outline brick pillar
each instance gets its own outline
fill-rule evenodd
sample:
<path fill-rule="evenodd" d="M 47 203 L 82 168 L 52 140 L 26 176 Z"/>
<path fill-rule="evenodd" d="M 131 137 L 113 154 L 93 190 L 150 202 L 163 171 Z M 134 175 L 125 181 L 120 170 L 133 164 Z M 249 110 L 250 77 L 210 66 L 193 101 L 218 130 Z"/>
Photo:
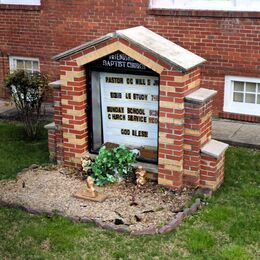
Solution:
<path fill-rule="evenodd" d="M 158 183 L 164 185 L 168 186 L 174 189 L 181 189 L 183 182 L 183 142 L 184 120 L 184 106 L 183 91 L 181 91 L 184 85 L 183 82 L 176 81 L 175 77 L 181 77 L 183 76 L 181 72 L 166 70 L 161 74 L 160 81 L 160 94 L 159 117 L 159 143 L 158 166 Z M 175 91 L 177 87 L 179 91 Z"/>
<path fill-rule="evenodd" d="M 62 117 L 61 100 L 60 81 L 56 81 L 58 82 L 53 82 L 51 85 L 53 89 L 54 112 L 54 114 L 55 132 L 56 152 L 56 158 L 58 164 L 63 163 L 63 142 L 62 123 Z"/>
<path fill-rule="evenodd" d="M 49 124 L 44 126 L 46 130 L 47 128 L 48 134 L 48 143 L 49 155 L 49 159 L 52 161 L 56 161 L 57 159 L 57 153 L 56 149 L 57 145 L 56 140 L 56 130 L 55 123 L 51 123 Z"/>
<path fill-rule="evenodd" d="M 200 156 L 200 150 L 203 145 L 210 140 L 211 136 L 211 126 L 212 122 L 211 118 L 212 112 L 212 100 L 204 104 L 200 103 L 185 102 L 185 123 L 184 138 L 185 142 L 184 149 L 184 176 L 185 184 L 199 185 Z"/>
<path fill-rule="evenodd" d="M 225 157 L 224 153 L 218 158 L 217 158 L 210 156 L 206 154 L 202 154 L 201 159 L 200 181 L 200 186 L 205 188 L 209 188 L 213 190 L 215 190 L 223 183 L 224 179 L 224 165 Z"/>
<path fill-rule="evenodd" d="M 86 83 L 85 70 L 83 66 L 79 67 L 76 62 L 70 61 L 62 61 L 61 64 L 61 104 L 62 122 L 63 144 L 63 157 L 64 165 L 70 167 L 77 167 L 81 164 L 80 160 L 83 155 L 87 150 L 87 131 L 86 104 Z"/>
<path fill-rule="evenodd" d="M 185 119 L 184 142 L 184 185 L 200 186 L 200 172 L 201 158 L 200 151 L 203 145 L 207 143 L 211 139 L 212 121 L 212 99 L 216 92 L 211 90 L 203 89 L 199 89 L 188 95 L 185 99 Z M 201 99 L 197 98 L 201 96 Z"/>
<path fill-rule="evenodd" d="M 201 152 L 201 158 L 200 181 L 200 186 L 203 187 L 209 188 L 213 190 L 215 190 L 220 186 L 223 181 L 224 177 L 224 168 L 225 152 L 228 147 L 228 145 L 226 144 L 212 139 L 206 144 L 202 147 Z"/>
<path fill-rule="evenodd" d="M 3 84 L 2 84 L 4 80 L 7 75 L 9 66 L 9 60 L 7 56 L 4 56 L 4 52 L 3 54 L 0 49 L 0 97 L 3 98 L 8 98 L 8 92 L 4 87 L 3 89 Z"/>
<path fill-rule="evenodd" d="M 48 132 L 48 145 L 49 153 L 49 157 L 51 161 L 56 161 L 56 141 L 55 130 L 49 129 Z"/>
<path fill-rule="evenodd" d="M 4 58 L 2 52 L 1 54 L 1 49 L 0 52 L 0 97 L 4 97 L 4 89 L 2 85 L 2 84 L 4 80 L 5 74 L 4 76 L 3 70 L 4 72 Z"/>

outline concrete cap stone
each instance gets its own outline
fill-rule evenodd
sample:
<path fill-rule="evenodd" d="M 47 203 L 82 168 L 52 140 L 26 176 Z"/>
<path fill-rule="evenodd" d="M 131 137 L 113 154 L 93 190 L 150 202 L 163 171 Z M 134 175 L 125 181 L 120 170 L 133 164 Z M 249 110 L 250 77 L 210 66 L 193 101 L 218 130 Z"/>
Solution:
<path fill-rule="evenodd" d="M 204 88 L 201 88 L 191 93 L 185 97 L 185 100 L 197 103 L 204 103 L 206 102 L 210 99 L 217 94 L 217 91 Z"/>
<path fill-rule="evenodd" d="M 217 159 L 226 151 L 229 146 L 228 144 L 214 140 L 215 139 L 212 139 L 205 145 L 201 148 L 201 151 L 202 153 L 215 158 Z"/>
<path fill-rule="evenodd" d="M 206 61 L 203 58 L 197 55 L 178 45 L 156 33 L 142 26 L 130 28 L 128 29 L 115 31 L 117 35 L 151 52 L 156 56 L 165 61 L 173 66 L 185 71 L 189 70 Z"/>
<path fill-rule="evenodd" d="M 61 85 L 61 81 L 60 80 L 56 80 L 56 81 L 49 83 L 49 86 L 56 89 L 56 88 L 60 88 Z"/>
<path fill-rule="evenodd" d="M 59 54 L 53 57 L 54 60 L 61 60 L 69 56 L 90 48 L 106 41 L 110 39 L 117 38 L 124 39 L 133 44 L 140 47 L 141 49 L 151 53 L 152 55 L 181 71 L 187 71 L 205 62 L 206 60 L 199 56 L 176 44 L 154 32 L 142 26 L 138 26 L 131 28 L 122 30 L 118 30 L 114 33 L 110 33 L 104 36 L 83 44 L 79 46 Z"/>
<path fill-rule="evenodd" d="M 52 123 L 45 125 L 44 128 L 48 130 L 56 130 L 57 129 L 55 124 L 53 121 Z"/>

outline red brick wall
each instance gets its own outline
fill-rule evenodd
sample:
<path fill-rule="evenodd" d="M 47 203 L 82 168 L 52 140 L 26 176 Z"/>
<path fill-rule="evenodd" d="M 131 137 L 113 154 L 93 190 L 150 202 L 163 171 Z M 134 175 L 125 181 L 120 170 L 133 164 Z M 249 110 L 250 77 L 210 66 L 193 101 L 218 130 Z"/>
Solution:
<path fill-rule="evenodd" d="M 209 189 L 215 190 L 223 183 L 224 179 L 224 168 L 225 156 L 224 154 L 220 156 L 221 157 L 217 159 L 211 157 L 204 154 L 202 154 L 201 159 L 200 183 L 201 188 L 202 187 L 211 188 Z"/>
<path fill-rule="evenodd" d="M 182 46 L 205 58 L 208 62 L 202 67 L 202 87 L 212 88 L 218 91 L 214 104 L 214 115 L 227 116 L 222 113 L 223 103 L 224 75 L 259 76 L 259 62 L 260 56 L 259 51 L 260 43 L 259 39 L 260 23 L 260 13 L 247 13 L 200 11 L 193 12 L 189 11 L 162 12 L 148 11 L 148 0 L 113 0 L 109 1 L 101 0 L 91 0 L 87 1 L 77 0 L 71 1 L 55 0 L 42 0 L 42 7 L 27 7 L 0 5 L 0 51 L 6 57 L 10 55 L 40 57 L 41 71 L 47 71 L 50 75 L 50 79 L 56 79 L 59 74 L 59 68 L 57 63 L 50 59 L 54 55 L 112 31 L 139 25 L 143 25 Z M 256 121 L 259 119 L 254 117 L 226 115 L 230 118 Z M 8 71 L 8 61 L 4 67 L 0 57 L 0 83 L 3 79 L 3 71 Z"/>
<path fill-rule="evenodd" d="M 190 184 L 199 186 L 200 182 L 200 177 L 199 173 L 201 164 L 201 156 L 200 151 L 202 146 L 203 146 L 211 139 L 212 123 L 212 99 L 203 104 L 191 102 L 186 101 L 185 103 L 184 128 L 185 126 L 184 137 L 184 184 Z"/>
<path fill-rule="evenodd" d="M 56 155 L 57 155 L 56 146 L 56 137 L 55 130 L 48 130 L 48 145 L 49 153 L 49 157 L 51 161 L 55 161 L 57 160 Z"/>

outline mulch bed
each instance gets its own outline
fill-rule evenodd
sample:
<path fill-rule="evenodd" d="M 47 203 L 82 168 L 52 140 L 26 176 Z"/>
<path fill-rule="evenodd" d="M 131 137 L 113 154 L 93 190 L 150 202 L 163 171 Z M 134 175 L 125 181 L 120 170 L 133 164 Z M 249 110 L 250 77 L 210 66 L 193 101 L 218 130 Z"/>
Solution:
<path fill-rule="evenodd" d="M 145 186 L 138 188 L 133 182 L 125 182 L 98 187 L 97 190 L 103 194 L 108 195 L 108 199 L 101 203 L 77 199 L 73 197 L 74 192 L 83 191 L 86 187 L 86 183 L 74 175 L 68 175 L 64 169 L 60 168 L 46 169 L 40 167 L 33 169 L 28 169 L 19 174 L 16 180 L 4 180 L 0 181 L 0 203 L 7 205 L 14 205 L 19 206 L 32 212 L 56 213 L 72 219 L 83 219 L 92 220 L 103 227 L 117 226 L 123 230 L 142 233 L 142 231 L 155 229 L 159 230 L 175 217 L 179 212 L 183 211 L 185 207 L 192 197 L 194 190 L 185 188 L 182 192 L 174 192 L 166 189 L 158 185 L 154 182 L 148 182 Z"/>

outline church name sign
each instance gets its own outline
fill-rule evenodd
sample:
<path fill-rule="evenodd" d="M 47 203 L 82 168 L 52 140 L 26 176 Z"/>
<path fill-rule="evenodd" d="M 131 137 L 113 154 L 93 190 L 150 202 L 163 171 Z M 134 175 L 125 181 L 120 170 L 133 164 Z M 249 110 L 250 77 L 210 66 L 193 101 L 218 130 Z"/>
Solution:
<path fill-rule="evenodd" d="M 145 76 L 125 74 L 105 73 L 101 73 L 100 77 L 101 89 L 102 119 L 104 143 L 108 142 L 120 144 L 124 144 L 128 146 L 139 147 L 145 145 L 157 148 L 158 134 L 158 77 L 152 76 Z"/>
<path fill-rule="evenodd" d="M 142 64 L 125 54 L 121 52 L 116 52 L 114 53 L 109 55 L 94 62 L 93 62 L 92 66 L 96 68 L 104 69 L 108 70 L 127 71 L 133 71 L 146 72 L 150 70 L 146 67 L 146 66 Z"/>

